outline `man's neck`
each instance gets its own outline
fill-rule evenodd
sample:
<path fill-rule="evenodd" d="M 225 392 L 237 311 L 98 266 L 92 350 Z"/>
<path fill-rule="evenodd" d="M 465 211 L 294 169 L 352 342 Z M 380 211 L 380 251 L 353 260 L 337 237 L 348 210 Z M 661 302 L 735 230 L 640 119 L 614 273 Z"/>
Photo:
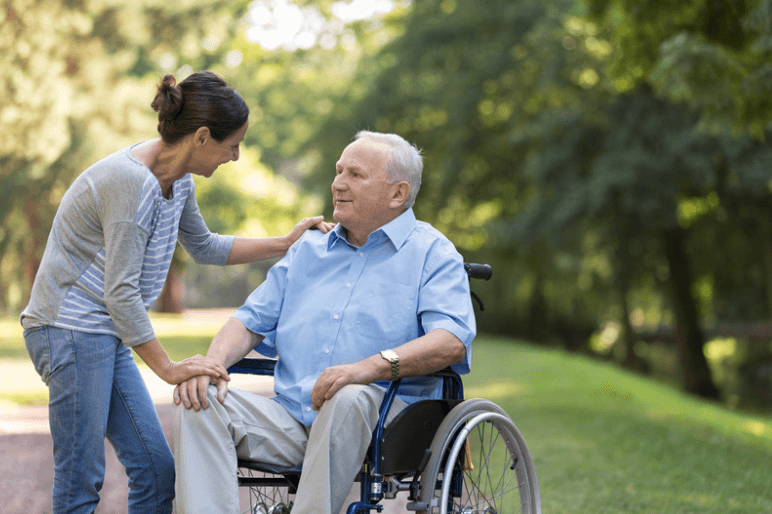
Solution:
<path fill-rule="evenodd" d="M 350 231 L 344 227 L 342 230 L 347 242 L 356 247 L 361 247 L 365 245 L 369 237 L 370 234 L 364 235 L 363 239 L 360 235 L 359 238 Z"/>

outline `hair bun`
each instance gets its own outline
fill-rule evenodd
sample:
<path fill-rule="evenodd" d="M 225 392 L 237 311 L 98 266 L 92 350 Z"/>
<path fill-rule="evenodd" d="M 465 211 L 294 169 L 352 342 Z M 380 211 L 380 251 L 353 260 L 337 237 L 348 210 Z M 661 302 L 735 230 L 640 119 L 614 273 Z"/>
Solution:
<path fill-rule="evenodd" d="M 150 106 L 158 113 L 159 124 L 167 120 L 172 120 L 180 113 L 183 103 L 182 89 L 177 85 L 175 77 L 170 74 L 166 74 L 158 88 L 155 98 Z"/>

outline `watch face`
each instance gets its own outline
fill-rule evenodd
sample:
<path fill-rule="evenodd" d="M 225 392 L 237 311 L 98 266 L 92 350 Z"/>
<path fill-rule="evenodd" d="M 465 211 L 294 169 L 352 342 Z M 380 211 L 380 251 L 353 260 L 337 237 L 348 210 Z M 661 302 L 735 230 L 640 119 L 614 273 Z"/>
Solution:
<path fill-rule="evenodd" d="M 396 353 L 392 350 L 386 350 L 382 352 L 381 351 L 382 356 L 387 360 L 391 362 L 398 360 L 398 357 Z"/>

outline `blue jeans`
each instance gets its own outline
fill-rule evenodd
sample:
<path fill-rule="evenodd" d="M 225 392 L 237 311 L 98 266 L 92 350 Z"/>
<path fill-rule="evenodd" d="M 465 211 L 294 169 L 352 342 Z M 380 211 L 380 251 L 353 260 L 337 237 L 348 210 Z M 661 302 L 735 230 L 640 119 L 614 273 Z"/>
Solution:
<path fill-rule="evenodd" d="M 37 371 L 49 389 L 49 421 L 53 442 L 54 462 L 53 513 L 93 513 L 99 501 L 105 473 L 105 438 L 111 443 L 129 479 L 129 514 L 167 514 L 171 512 L 174 495 L 174 464 L 172 455 L 150 396 L 129 350 L 116 337 L 78 332 L 50 327 L 41 327 L 24 330 L 25 345 Z"/>

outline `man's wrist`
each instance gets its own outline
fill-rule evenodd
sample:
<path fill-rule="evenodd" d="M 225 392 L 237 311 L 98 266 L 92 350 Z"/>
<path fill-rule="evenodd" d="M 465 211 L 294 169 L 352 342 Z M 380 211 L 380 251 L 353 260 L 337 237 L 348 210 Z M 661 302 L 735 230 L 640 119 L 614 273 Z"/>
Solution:
<path fill-rule="evenodd" d="M 398 380 L 400 375 L 399 370 L 399 356 L 392 350 L 385 350 L 380 352 L 381 357 L 389 363 L 391 368 L 391 375 L 390 380 L 394 381 Z"/>

